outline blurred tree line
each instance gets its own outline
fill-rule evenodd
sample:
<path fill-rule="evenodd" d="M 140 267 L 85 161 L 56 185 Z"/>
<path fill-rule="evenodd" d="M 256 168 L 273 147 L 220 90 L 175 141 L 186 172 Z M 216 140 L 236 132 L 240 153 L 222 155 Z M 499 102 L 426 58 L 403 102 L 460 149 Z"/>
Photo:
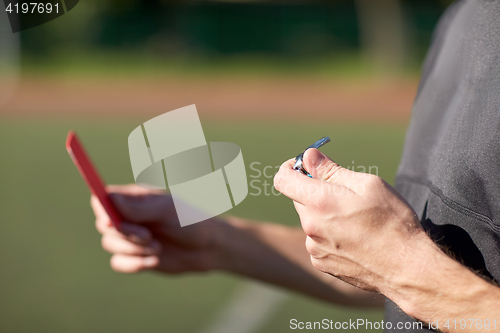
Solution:
<path fill-rule="evenodd" d="M 139 51 L 162 56 L 226 56 L 244 54 L 260 54 L 290 57 L 313 57 L 328 54 L 342 54 L 359 52 L 380 63 L 398 65 L 410 59 L 420 59 L 426 49 L 434 27 L 440 15 L 451 1 L 445 0 L 376 0 L 237 1 L 107 0 L 82 0 L 74 10 L 60 18 L 42 26 L 22 32 L 21 37 L 24 55 L 41 58 L 66 50 L 105 50 L 129 52 Z"/>

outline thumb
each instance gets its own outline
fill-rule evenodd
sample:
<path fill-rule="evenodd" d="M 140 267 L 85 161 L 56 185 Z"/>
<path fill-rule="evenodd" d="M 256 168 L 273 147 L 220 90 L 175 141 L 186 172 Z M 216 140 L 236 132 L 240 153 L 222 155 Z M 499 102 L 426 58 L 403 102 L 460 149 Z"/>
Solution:
<path fill-rule="evenodd" d="M 314 178 L 332 183 L 338 183 L 336 184 L 346 185 L 346 179 L 351 179 L 353 171 L 343 168 L 320 151 L 313 148 L 311 148 L 306 150 L 304 154 L 304 164 L 305 168 L 311 175 Z"/>
<path fill-rule="evenodd" d="M 113 192 L 110 195 L 110 199 L 115 205 L 117 209 L 122 215 L 126 221 L 137 223 L 152 222 L 163 222 L 169 220 L 176 216 L 175 210 L 171 196 L 162 194 L 146 194 L 138 195 Z"/>

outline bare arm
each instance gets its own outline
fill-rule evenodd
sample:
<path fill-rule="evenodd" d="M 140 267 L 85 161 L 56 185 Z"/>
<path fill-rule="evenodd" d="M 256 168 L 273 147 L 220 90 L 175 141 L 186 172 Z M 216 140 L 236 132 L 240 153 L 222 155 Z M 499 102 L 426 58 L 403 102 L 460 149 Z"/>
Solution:
<path fill-rule="evenodd" d="M 102 241 L 103 248 L 112 254 L 111 265 L 114 270 L 126 273 L 133 273 L 145 270 L 154 270 L 169 274 L 221 270 L 257 279 L 307 294 L 331 302 L 345 305 L 370 307 L 383 305 L 383 296 L 356 288 L 331 276 L 316 270 L 311 264 L 310 257 L 305 248 L 306 234 L 299 228 L 294 228 L 268 223 L 260 223 L 234 218 L 214 219 L 181 228 L 176 220 L 171 197 L 161 192 L 145 190 L 132 185 L 110 187 L 113 201 L 126 219 L 120 232 L 114 229 L 100 203 L 94 197 L 91 202 L 95 213 L 97 229 L 103 234 Z"/>
<path fill-rule="evenodd" d="M 373 307 L 382 306 L 385 298 L 381 295 L 354 287 L 332 276 L 319 271 L 312 266 L 310 256 L 305 247 L 306 236 L 302 229 L 288 227 L 276 224 L 266 223 L 255 223 L 235 218 L 229 218 L 225 230 L 221 235 L 219 257 L 217 261 L 217 268 L 234 273 L 265 281 L 297 291 L 334 303 L 351 306 L 366 307 Z"/>
<path fill-rule="evenodd" d="M 293 171 L 293 159 L 284 163 L 275 178 L 275 185 L 278 190 L 292 199 L 301 221 L 302 227 L 307 235 L 306 247 L 314 267 L 364 289 L 378 291 L 396 303 L 404 312 L 426 323 L 437 323 L 440 330 L 447 332 L 491 332 L 500 330 L 500 288 L 484 280 L 459 263 L 447 256 L 426 234 L 412 208 L 392 187 L 377 176 L 358 173 L 343 168 L 317 150 L 309 148 L 304 155 L 305 166 L 314 178 L 308 178 Z"/>
<path fill-rule="evenodd" d="M 500 288 L 478 276 L 466 267 L 447 256 L 432 242 L 423 231 L 414 239 L 420 244 L 411 251 L 400 273 L 394 277 L 392 286 L 385 288 L 384 293 L 399 305 L 408 314 L 426 323 L 435 323 L 434 327 L 444 332 L 498 332 L 500 328 Z"/>

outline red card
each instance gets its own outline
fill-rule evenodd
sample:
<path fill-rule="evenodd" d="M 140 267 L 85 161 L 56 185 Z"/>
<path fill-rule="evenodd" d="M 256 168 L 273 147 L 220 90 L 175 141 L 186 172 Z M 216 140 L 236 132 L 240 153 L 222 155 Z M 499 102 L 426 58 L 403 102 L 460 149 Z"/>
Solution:
<path fill-rule="evenodd" d="M 102 180 L 94 166 L 74 132 L 70 131 L 68 134 L 66 142 L 66 148 L 74 163 L 87 184 L 92 194 L 97 197 L 107 213 L 115 227 L 115 228 L 119 229 L 122 218 L 111 201 L 108 194 L 105 189 L 105 186 Z"/>

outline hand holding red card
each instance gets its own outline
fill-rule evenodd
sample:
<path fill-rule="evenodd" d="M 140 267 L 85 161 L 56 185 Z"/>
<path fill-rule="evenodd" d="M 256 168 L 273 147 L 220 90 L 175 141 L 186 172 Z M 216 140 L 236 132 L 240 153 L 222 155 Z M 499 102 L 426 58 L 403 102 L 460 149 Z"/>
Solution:
<path fill-rule="evenodd" d="M 111 201 L 107 192 L 104 184 L 93 164 L 89 158 L 75 133 L 71 130 L 68 134 L 66 142 L 66 148 L 72 159 L 88 186 L 92 194 L 96 196 L 104 208 L 116 229 L 120 229 L 120 223 L 122 218 Z"/>

